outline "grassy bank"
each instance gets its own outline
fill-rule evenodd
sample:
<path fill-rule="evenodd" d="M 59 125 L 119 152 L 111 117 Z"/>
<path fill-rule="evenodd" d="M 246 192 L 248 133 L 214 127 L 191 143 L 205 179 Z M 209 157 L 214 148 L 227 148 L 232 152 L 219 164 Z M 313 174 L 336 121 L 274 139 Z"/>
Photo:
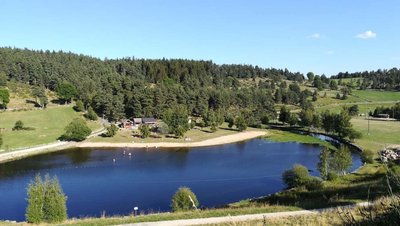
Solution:
<path fill-rule="evenodd" d="M 268 135 L 265 139 L 277 142 L 293 142 L 307 144 L 313 144 L 328 147 L 334 149 L 336 148 L 333 145 L 328 142 L 312 136 L 299 134 L 287 131 L 280 130 L 274 129 L 269 129 L 268 131 Z"/>
<path fill-rule="evenodd" d="M 79 113 L 75 112 L 70 106 L 60 106 L 60 107 L 36 110 L 8 112 L 0 112 L 0 128 L 2 128 L 3 142 L 2 149 L 9 150 L 17 148 L 27 147 L 50 143 L 55 141 L 64 133 L 64 129 L 68 123 L 69 123 L 75 118 L 83 116 Z M 30 127 L 35 129 L 29 130 L 12 131 L 15 122 L 19 120 L 23 122 L 25 127 Z M 93 130 L 95 130 L 101 127 L 97 122 L 89 121 L 88 122 L 89 127 Z"/>

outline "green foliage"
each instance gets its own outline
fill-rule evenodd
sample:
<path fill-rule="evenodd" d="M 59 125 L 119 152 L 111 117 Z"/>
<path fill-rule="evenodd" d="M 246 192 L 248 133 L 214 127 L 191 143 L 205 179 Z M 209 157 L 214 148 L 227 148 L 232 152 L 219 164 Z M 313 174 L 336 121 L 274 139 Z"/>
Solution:
<path fill-rule="evenodd" d="M 140 133 L 142 138 L 146 138 L 150 136 L 150 130 L 148 125 L 146 124 L 142 124 L 139 128 Z"/>
<path fill-rule="evenodd" d="M 279 121 L 281 121 L 283 123 L 288 123 L 290 119 L 290 114 L 291 116 L 290 110 L 284 105 L 280 108 L 279 117 Z"/>
<path fill-rule="evenodd" d="M 237 128 L 239 131 L 243 131 L 247 129 L 247 125 L 246 121 L 243 116 L 244 115 L 239 115 L 235 120 L 235 124 Z"/>
<path fill-rule="evenodd" d="M 361 159 L 362 157 L 363 162 L 370 163 L 374 163 L 375 153 L 374 151 L 370 150 L 366 149 L 368 150 L 363 150 L 361 154 Z"/>
<path fill-rule="evenodd" d="M 77 95 L 78 94 L 76 89 L 75 86 L 68 82 L 64 82 L 58 85 L 56 90 L 57 94 L 61 100 L 62 101 L 68 103 L 69 103 L 73 100 L 72 99 L 76 97 Z"/>
<path fill-rule="evenodd" d="M 96 121 L 98 117 L 96 113 L 95 112 L 92 107 L 89 107 L 87 113 L 86 112 L 85 117 L 89 119 L 89 120 Z"/>
<path fill-rule="evenodd" d="M 81 100 L 77 100 L 74 107 L 73 107 L 75 111 L 79 112 L 83 112 L 85 110 L 84 107 L 83 102 Z"/>
<path fill-rule="evenodd" d="M 5 87 L 7 84 L 7 76 L 4 72 L 0 72 L 0 87 L 3 87 L 1 86 Z"/>
<path fill-rule="evenodd" d="M 2 147 L 3 143 L 3 137 L 1 133 L 0 134 L 0 149 Z"/>
<path fill-rule="evenodd" d="M 46 108 L 48 103 L 48 99 L 44 88 L 40 86 L 37 86 L 32 89 L 32 96 L 35 97 L 36 101 L 36 103 L 42 107 L 42 108 Z"/>
<path fill-rule="evenodd" d="M 171 133 L 178 137 L 181 137 L 189 130 L 188 115 L 187 109 L 183 105 L 179 105 L 169 109 L 164 113 L 163 120 L 168 126 L 170 130 Z"/>
<path fill-rule="evenodd" d="M 306 184 L 306 183 L 309 179 L 309 173 L 307 168 L 306 167 L 299 164 L 295 164 L 292 169 L 283 172 L 282 177 L 284 182 L 289 188 L 302 186 Z"/>
<path fill-rule="evenodd" d="M 31 223 L 35 223 L 36 224 L 44 221 L 45 212 L 44 212 L 43 208 L 45 196 L 45 191 L 46 189 L 44 184 L 39 174 L 37 174 L 34 181 L 33 181 L 29 184 L 28 189 L 27 196 L 28 194 L 27 202 L 28 200 L 28 205 L 26 209 L 26 220 Z"/>
<path fill-rule="evenodd" d="M 270 117 L 268 115 L 264 114 L 261 118 L 261 123 L 266 125 L 267 124 L 269 123 Z M 229 121 L 228 122 L 229 124 Z"/>
<path fill-rule="evenodd" d="M 314 74 L 313 72 L 308 72 L 307 75 L 308 81 L 309 81 L 313 82 L 314 80 L 315 75 Z"/>
<path fill-rule="evenodd" d="M 19 121 L 16 121 L 15 126 L 14 124 L 13 130 L 23 130 L 24 128 L 24 124 L 21 120 L 17 120 Z"/>
<path fill-rule="evenodd" d="M 160 122 L 158 125 L 157 129 L 156 127 L 156 132 L 162 134 L 169 134 L 170 130 L 169 132 L 169 128 L 167 124 L 163 122 Z"/>
<path fill-rule="evenodd" d="M 64 221 L 67 219 L 67 215 L 66 202 L 67 198 L 64 194 L 59 183 L 57 178 L 50 179 L 49 175 L 45 175 L 45 179 L 43 182 L 39 174 L 37 174 L 34 181 L 31 182 L 28 187 L 28 205 L 26 211 L 26 218 L 28 222 L 33 223 L 39 223 L 43 222 L 54 223 L 59 223 Z"/>
<path fill-rule="evenodd" d="M 2 108 L 6 108 L 8 103 L 10 102 L 10 96 L 9 91 L 5 88 L 0 88 L 0 107 Z"/>
<path fill-rule="evenodd" d="M 319 156 L 318 169 L 320 173 L 320 175 L 323 180 L 327 180 L 328 176 L 329 169 L 330 151 L 329 149 L 325 147 L 325 148 L 322 149 Z"/>
<path fill-rule="evenodd" d="M 187 187 L 180 187 L 177 192 L 176 192 L 172 198 L 171 205 L 172 210 L 175 212 L 180 211 L 184 211 L 196 209 L 199 205 L 199 203 L 195 194 Z"/>
<path fill-rule="evenodd" d="M 330 169 L 331 169 L 335 172 L 340 174 L 344 174 L 345 173 L 347 169 L 349 169 L 352 163 L 352 158 L 351 153 L 346 147 L 342 147 L 340 148 L 334 152 L 330 163 Z"/>
<path fill-rule="evenodd" d="M 309 176 L 305 183 L 305 185 L 306 189 L 310 191 L 321 190 L 323 187 L 323 183 L 321 179 L 317 177 L 313 177 Z"/>
<path fill-rule="evenodd" d="M 327 180 L 329 181 L 333 181 L 337 179 L 338 178 L 338 174 L 336 172 L 330 171 L 329 171 L 327 176 Z"/>
<path fill-rule="evenodd" d="M 338 85 L 336 81 L 335 80 L 331 80 L 330 83 L 330 89 L 333 90 L 337 90 L 338 89 Z"/>
<path fill-rule="evenodd" d="M 116 134 L 118 130 L 118 127 L 114 124 L 112 124 L 106 128 L 107 132 L 104 135 L 104 136 L 109 137 L 114 137 Z"/>
<path fill-rule="evenodd" d="M 91 134 L 91 130 L 87 125 L 86 121 L 80 118 L 76 118 L 78 119 L 74 119 L 65 129 L 65 132 L 61 137 L 62 140 L 77 141 L 82 141 L 86 139 L 86 137 L 90 135 Z"/>

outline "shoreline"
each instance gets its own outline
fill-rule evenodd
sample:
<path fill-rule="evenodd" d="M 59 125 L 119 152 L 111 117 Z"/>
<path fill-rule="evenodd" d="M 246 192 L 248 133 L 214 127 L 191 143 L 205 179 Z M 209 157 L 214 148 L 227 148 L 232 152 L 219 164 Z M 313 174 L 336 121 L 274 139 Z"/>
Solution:
<path fill-rule="evenodd" d="M 164 147 L 168 148 L 175 147 L 202 147 L 223 145 L 247 140 L 267 135 L 267 131 L 246 131 L 240 133 L 217 137 L 197 142 L 189 142 L 185 143 L 173 142 L 144 143 L 121 143 L 99 142 L 90 142 L 84 141 L 79 143 L 73 142 L 57 141 L 53 143 L 20 150 L 3 153 L 0 153 L 0 164 L 3 163 L 25 158 L 31 156 L 53 152 L 63 150 L 70 148 L 103 148 L 101 147 L 110 148 L 122 148 L 126 147 L 133 148 L 137 148 Z"/>
<path fill-rule="evenodd" d="M 155 147 L 156 148 L 161 147 L 165 148 L 180 147 L 202 147 L 223 145 L 252 139 L 263 136 L 269 134 L 265 131 L 245 131 L 240 133 L 222 136 L 201 141 L 195 142 L 167 142 L 145 143 L 122 143 L 100 142 L 86 142 L 86 141 L 76 144 L 75 147 L 82 148 L 92 148 L 109 147 L 113 147 L 144 148 L 151 148 Z"/>

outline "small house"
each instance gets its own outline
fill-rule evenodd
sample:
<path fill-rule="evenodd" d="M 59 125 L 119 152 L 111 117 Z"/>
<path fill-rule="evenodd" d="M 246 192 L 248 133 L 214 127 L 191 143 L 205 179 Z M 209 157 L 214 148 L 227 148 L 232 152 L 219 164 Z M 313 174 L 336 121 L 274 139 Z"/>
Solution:
<path fill-rule="evenodd" d="M 378 114 L 377 117 L 380 118 L 385 118 L 387 119 L 391 116 L 389 114 Z"/>
<path fill-rule="evenodd" d="M 134 122 L 133 121 L 129 119 L 124 119 L 126 120 L 122 120 L 121 123 L 121 127 L 127 129 L 132 129 L 134 125 Z"/>
<path fill-rule="evenodd" d="M 157 124 L 157 120 L 154 118 L 142 118 L 142 123 L 150 126 L 155 126 Z"/>
<path fill-rule="evenodd" d="M 137 126 L 138 126 L 142 124 L 142 118 L 134 118 L 133 121 L 136 127 Z"/>

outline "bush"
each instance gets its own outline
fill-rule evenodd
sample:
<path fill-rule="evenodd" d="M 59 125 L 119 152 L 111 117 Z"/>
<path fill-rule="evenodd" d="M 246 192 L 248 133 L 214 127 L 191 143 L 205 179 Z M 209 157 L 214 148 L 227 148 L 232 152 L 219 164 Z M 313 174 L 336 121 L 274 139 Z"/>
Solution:
<path fill-rule="evenodd" d="M 363 161 L 363 162 L 370 163 L 374 163 L 374 158 L 375 154 L 374 151 L 370 150 L 365 150 L 361 153 L 361 157 Z"/>
<path fill-rule="evenodd" d="M 18 120 L 15 124 L 12 130 L 23 130 L 24 128 L 24 123 L 20 120 Z"/>
<path fill-rule="evenodd" d="M 73 108 L 75 111 L 79 112 L 83 112 L 84 110 L 84 106 L 82 101 L 80 100 L 78 100 Z"/>
<path fill-rule="evenodd" d="M 35 180 L 30 183 L 28 187 L 28 205 L 26 211 L 26 220 L 31 223 L 39 223 L 43 222 L 54 223 L 58 223 L 63 221 L 67 219 L 67 213 L 66 202 L 67 198 L 64 194 L 60 185 L 56 177 L 50 179 L 49 175 L 45 175 L 45 179 L 43 182 L 39 174 L 35 176 Z"/>
<path fill-rule="evenodd" d="M 336 173 L 332 171 L 330 171 L 329 173 L 328 171 L 327 178 L 328 181 L 333 181 L 337 179 L 338 177 L 337 173 Z"/>
<path fill-rule="evenodd" d="M 98 117 L 96 113 L 94 111 L 92 107 L 90 107 L 89 106 L 88 111 L 85 115 L 85 117 L 89 119 L 89 120 L 96 121 Z"/>
<path fill-rule="evenodd" d="M 306 189 L 312 191 L 319 190 L 323 188 L 323 184 L 322 180 L 316 177 L 309 177 L 305 184 Z"/>
<path fill-rule="evenodd" d="M 179 211 L 184 211 L 196 209 L 199 205 L 199 203 L 195 194 L 187 187 L 180 187 L 176 193 L 174 195 L 172 199 L 171 206 L 171 207 L 174 212 Z"/>
<path fill-rule="evenodd" d="M 91 134 L 91 130 L 87 125 L 86 121 L 82 119 L 78 118 L 76 119 L 74 119 L 65 129 L 66 132 L 61 136 L 62 141 L 63 140 L 76 141 L 81 141 L 87 139 L 85 138 Z"/>
<path fill-rule="evenodd" d="M 295 164 L 292 169 L 285 171 L 282 176 L 285 183 L 289 188 L 302 186 L 306 184 L 306 183 L 309 178 L 309 173 L 307 168 L 299 164 Z"/>
<path fill-rule="evenodd" d="M 118 130 L 118 128 L 115 124 L 111 124 L 110 126 L 106 128 L 107 132 L 104 135 L 104 136 L 109 137 L 114 137 L 116 134 Z"/>

